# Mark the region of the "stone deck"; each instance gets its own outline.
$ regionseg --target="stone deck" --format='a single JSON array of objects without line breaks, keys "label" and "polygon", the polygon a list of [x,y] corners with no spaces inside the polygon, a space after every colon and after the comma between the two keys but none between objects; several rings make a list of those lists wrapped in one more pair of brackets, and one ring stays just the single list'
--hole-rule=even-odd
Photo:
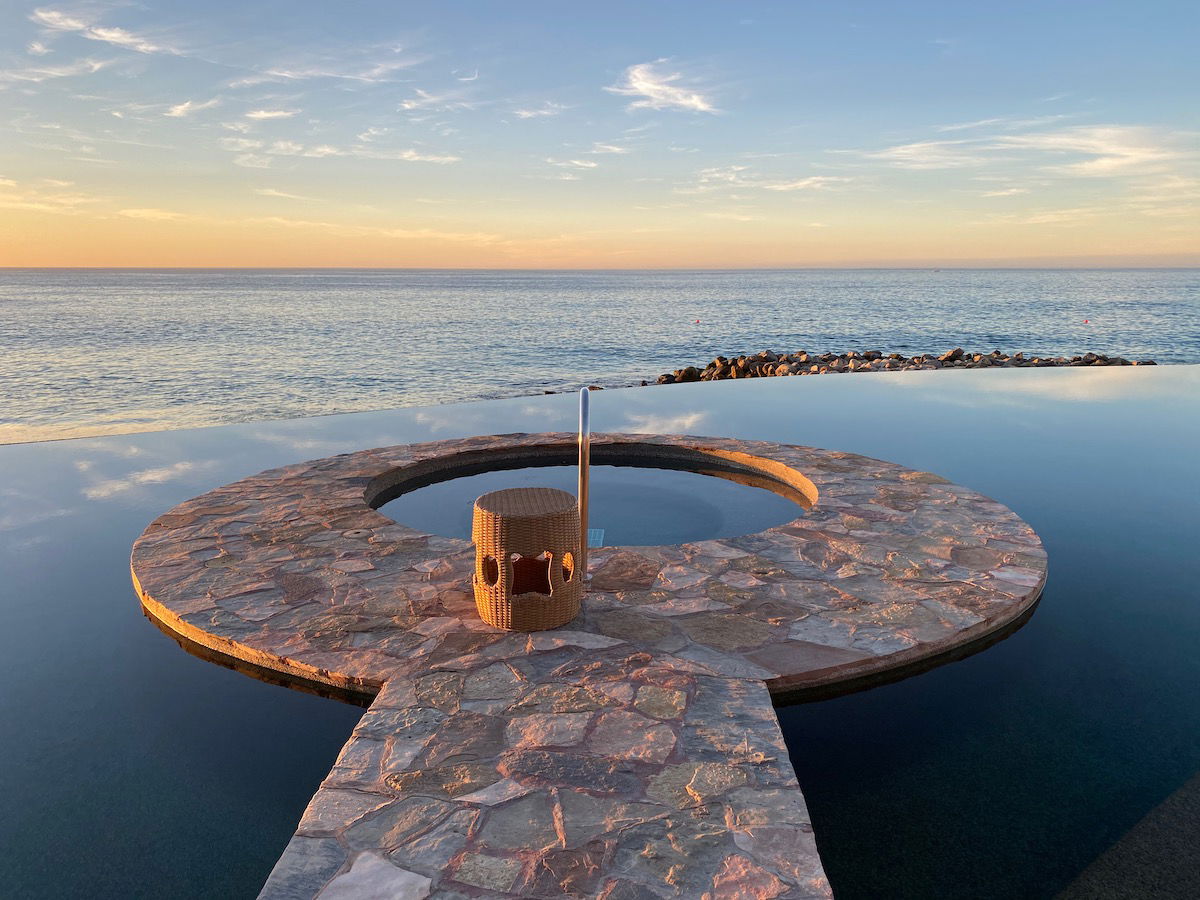
[{"label": "stone deck", "polygon": [[681,436],[601,435],[593,441],[593,461],[695,466],[799,495],[812,507],[791,523],[742,537],[663,547],[606,548],[590,553],[591,589],[582,615],[567,628],[527,635],[497,632],[475,617],[470,584],[474,550],[468,541],[431,536],[386,518],[371,508],[416,485],[498,465],[573,461],[574,435],[524,433],[376,449],[271,470],[187,501],[155,520],[133,547],[132,576],[146,611],[168,630],[213,651],[302,680],[376,695],[262,891],[265,898],[316,897],[823,897],[830,893],[771,701],[847,689],[935,664],[1014,627],[1033,606],[1045,581],[1046,559],[1037,535],[1005,506],[936,476],[850,454],[771,443]]}]

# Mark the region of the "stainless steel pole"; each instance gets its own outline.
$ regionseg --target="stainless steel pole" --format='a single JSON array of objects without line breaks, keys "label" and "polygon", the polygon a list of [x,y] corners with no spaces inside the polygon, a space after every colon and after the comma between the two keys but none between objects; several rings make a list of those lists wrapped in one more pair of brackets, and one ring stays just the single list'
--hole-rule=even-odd
[{"label": "stainless steel pole", "polygon": [[589,578],[587,562],[588,556],[589,533],[588,522],[590,447],[590,430],[589,389],[585,387],[580,390],[579,401],[578,472],[578,491],[577,495],[580,518],[580,557],[578,567],[585,591]]}]

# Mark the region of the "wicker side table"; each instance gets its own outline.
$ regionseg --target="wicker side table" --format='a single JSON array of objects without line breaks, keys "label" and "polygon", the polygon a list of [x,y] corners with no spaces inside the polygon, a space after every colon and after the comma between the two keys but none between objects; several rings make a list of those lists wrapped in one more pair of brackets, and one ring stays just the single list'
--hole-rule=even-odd
[{"label": "wicker side table", "polygon": [[515,631],[539,631],[564,625],[579,615],[583,577],[576,567],[580,556],[580,519],[576,498],[567,492],[548,488],[512,488],[484,494],[474,502],[472,536],[477,550],[473,584],[478,612],[483,620],[501,629]]}]

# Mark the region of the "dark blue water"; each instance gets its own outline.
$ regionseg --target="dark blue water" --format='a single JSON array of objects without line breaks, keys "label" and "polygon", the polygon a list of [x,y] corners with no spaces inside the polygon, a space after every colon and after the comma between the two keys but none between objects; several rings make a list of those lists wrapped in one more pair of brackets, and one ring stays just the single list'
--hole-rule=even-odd
[{"label": "dark blue water", "polygon": [[0,372],[7,400],[0,410],[0,443],[291,417],[529,394],[593,384],[629,385],[690,363],[704,364],[718,354],[758,351],[878,349],[913,354],[957,347],[1057,355],[1094,351],[1162,362],[1200,362],[1200,270],[860,270],[631,272],[294,270],[9,270],[0,270]]},{"label": "dark blue water", "polygon": [[[866,693],[778,710],[784,735],[812,814],[819,848],[838,898],[1052,898],[1200,769],[1200,556],[1195,552],[1200,511],[1200,365],[1152,368],[915,372],[886,377],[761,379],[605,392],[593,398],[593,425],[605,431],[684,431],[818,445],[875,456],[946,476],[1008,504],[1039,532],[1049,553],[1049,580],[1040,606],[1022,630],[978,655]],[[184,499],[268,467],[367,447],[504,431],[568,430],[576,420],[573,396],[551,396],[347,416],[0,447],[0,895],[13,898],[248,897],[258,890],[361,710],[265,683],[189,655],[142,617],[128,580],[129,545],[152,518]],[[1200,876],[1192,821],[1172,865]],[[1146,883],[1132,872],[1114,896],[1147,896]],[[1155,888],[1150,897],[1195,897]]]}]

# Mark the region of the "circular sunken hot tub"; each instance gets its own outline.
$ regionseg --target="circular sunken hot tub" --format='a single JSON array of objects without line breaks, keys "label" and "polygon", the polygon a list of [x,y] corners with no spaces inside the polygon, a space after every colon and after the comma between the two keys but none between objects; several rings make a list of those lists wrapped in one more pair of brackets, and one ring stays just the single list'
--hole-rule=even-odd
[{"label": "circular sunken hot tub", "polygon": [[[592,546],[654,546],[742,536],[785,524],[802,515],[812,502],[793,487],[760,477],[728,471],[609,464],[590,467],[591,499],[589,521]],[[578,471],[576,466],[552,465],[488,471],[456,477],[412,489],[376,508],[393,520],[439,536],[470,539],[473,500],[484,493],[510,487],[549,487],[575,493]]]}]

